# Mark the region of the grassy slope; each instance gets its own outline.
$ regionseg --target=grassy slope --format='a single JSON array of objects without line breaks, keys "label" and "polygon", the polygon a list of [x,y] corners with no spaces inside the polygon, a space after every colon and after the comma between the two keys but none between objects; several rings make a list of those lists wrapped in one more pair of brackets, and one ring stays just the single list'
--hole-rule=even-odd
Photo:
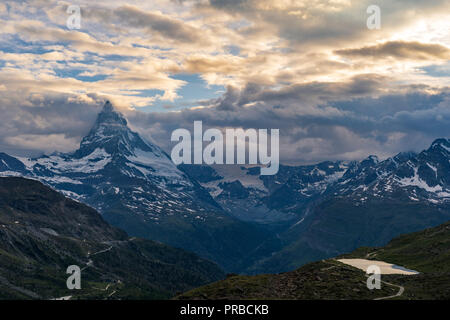
[{"label": "grassy slope", "polygon": [[354,199],[341,198],[335,198],[322,202],[315,207],[308,226],[308,220],[292,228],[280,236],[287,245],[284,248],[266,259],[259,261],[246,271],[251,274],[264,272],[275,273],[292,270],[310,262],[334,257],[343,253],[350,252],[362,246],[384,246],[393,238],[408,233],[439,225],[450,220],[450,209],[441,207],[431,204],[394,199],[381,201],[374,199],[361,204]]},{"label": "grassy slope", "polygon": [[416,276],[400,276],[396,275],[386,276],[392,282],[401,285],[405,287],[405,292],[402,298],[411,299],[450,299],[450,221],[437,227],[427,229],[417,232],[400,236],[394,239],[385,246],[380,248],[361,248],[343,257],[368,257],[368,259],[387,261],[399,265],[422,272]]},{"label": "grassy slope", "polygon": [[382,290],[368,290],[366,286],[366,278],[364,274],[358,270],[333,260],[327,260],[308,264],[294,271],[274,275],[240,276],[233,276],[221,281],[195,289],[176,297],[178,299],[277,299],[304,299],[308,300],[315,299],[371,299],[395,294],[398,290],[389,286],[383,286]]},{"label": "grassy slope", "polygon": [[[271,299],[369,299],[397,294],[398,288],[383,284],[381,290],[367,290],[366,285],[366,277],[363,271],[342,264],[333,259],[308,264],[294,271],[279,274],[252,276],[234,276],[222,281],[189,291],[175,298],[178,299],[258,299],[262,298]],[[421,274],[412,276],[390,275],[383,275],[381,280],[405,287],[404,295],[395,299],[450,299],[450,222],[442,225],[396,238],[383,247],[377,248],[362,247],[349,254],[339,256],[347,258],[362,258],[385,261],[420,271]]]}]

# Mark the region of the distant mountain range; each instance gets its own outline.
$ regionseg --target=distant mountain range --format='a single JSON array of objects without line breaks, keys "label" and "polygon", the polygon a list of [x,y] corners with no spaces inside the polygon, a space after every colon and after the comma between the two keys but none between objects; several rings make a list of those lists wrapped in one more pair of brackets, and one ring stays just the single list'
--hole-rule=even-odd
[{"label": "distant mountain range", "polygon": [[281,166],[278,174],[274,176],[257,176],[258,167],[222,166],[182,166],[185,171],[207,189],[216,201],[231,214],[240,219],[257,223],[276,235],[264,242],[252,255],[245,271],[249,273],[279,272],[292,270],[305,263],[335,256],[362,246],[384,245],[395,236],[437,225],[450,219],[450,139],[438,139],[426,150],[419,153],[402,153],[380,162],[375,155],[361,161],[345,162],[323,162],[316,165],[300,166]]},{"label": "distant mountain range", "polygon": [[374,155],[360,161],[329,161],[307,166],[280,166],[278,174],[271,176],[259,176],[259,166],[221,165],[174,165],[167,154],[157,146],[144,140],[136,133],[130,130],[124,117],[107,102],[90,132],[83,139],[78,150],[70,154],[58,154],[29,159],[0,154],[0,176],[22,176],[39,180],[72,198],[96,208],[108,222],[127,231],[131,235],[159,241],[194,252],[217,263],[227,271],[252,273],[288,271],[308,262],[338,255],[361,246],[383,245],[396,236],[434,226],[450,219],[450,140],[438,139],[426,150],[420,153],[402,153],[380,162]]},{"label": "distant mountain range", "polygon": [[[69,296],[73,299],[156,299],[169,298],[179,292],[223,278],[224,274],[216,264],[202,259],[191,253],[148,240],[128,237],[126,233],[109,225],[94,209],[68,198],[37,181],[16,177],[1,177],[0,182],[0,299],[52,299]],[[66,269],[72,265],[78,265],[81,270],[81,290],[69,290],[66,285],[67,278]]]}]

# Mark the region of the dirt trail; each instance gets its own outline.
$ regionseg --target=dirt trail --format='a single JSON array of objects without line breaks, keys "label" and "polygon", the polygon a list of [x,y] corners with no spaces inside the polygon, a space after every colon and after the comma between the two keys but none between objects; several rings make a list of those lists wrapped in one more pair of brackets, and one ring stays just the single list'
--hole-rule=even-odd
[{"label": "dirt trail", "polygon": [[[387,285],[399,288],[399,291],[394,295],[387,296],[383,297],[376,298],[373,300],[383,300],[390,299],[402,296],[405,290],[406,289],[402,286],[394,284],[381,280],[379,280],[383,283]],[[332,265],[331,267],[322,269],[323,270],[331,269],[332,268],[337,266],[328,261],[324,260],[321,261]],[[336,261],[342,263],[340,264],[346,265],[346,264],[338,260],[332,259],[332,261]]]},{"label": "dirt trail", "polygon": [[[111,246],[107,248],[93,253],[88,253],[87,256],[89,258],[95,255],[96,255],[110,251],[113,247],[114,246]],[[89,259],[85,267],[84,267],[80,270],[82,271],[89,267],[93,266],[93,260],[91,259]],[[63,296],[65,297],[61,297],[52,299],[53,300],[69,300],[73,297],[71,296]],[[108,284],[105,289],[100,289],[98,290],[107,291],[111,284]],[[115,291],[108,296],[111,296],[117,291]]]},{"label": "dirt trail", "polygon": [[383,297],[373,299],[375,300],[382,300],[389,299],[401,296],[404,292],[404,287],[399,285],[397,285],[381,280],[382,283],[399,288],[399,291],[394,295]]}]

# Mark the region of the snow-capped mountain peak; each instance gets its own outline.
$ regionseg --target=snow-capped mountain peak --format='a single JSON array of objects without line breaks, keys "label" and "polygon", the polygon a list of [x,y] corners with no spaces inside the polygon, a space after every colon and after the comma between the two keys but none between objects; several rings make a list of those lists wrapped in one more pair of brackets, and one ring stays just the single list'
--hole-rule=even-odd
[{"label": "snow-capped mountain peak", "polygon": [[152,152],[155,148],[145,141],[136,133],[129,128],[126,120],[121,113],[115,110],[109,101],[107,101],[102,110],[98,115],[97,120],[87,136],[84,137],[80,145],[80,149],[73,155],[78,158],[87,156],[97,149],[102,148],[109,154],[113,156],[119,155],[128,156],[134,155],[134,151],[138,149],[145,152]]},{"label": "snow-capped mountain peak", "polygon": [[406,197],[413,201],[425,200],[426,202],[437,203],[445,202],[450,200],[450,140],[446,139],[436,139],[428,149],[416,154],[412,152],[404,152],[380,162],[367,159],[361,162],[357,162],[345,173],[343,178],[335,185],[331,187],[334,195],[353,194],[357,199],[384,198],[393,198]]},{"label": "snow-capped mountain peak", "polygon": [[363,163],[365,161],[370,162],[375,164],[379,163],[379,159],[378,156],[374,155],[369,155],[364,161],[363,159]]},{"label": "snow-capped mountain peak", "polygon": [[124,116],[113,107],[108,100],[98,115],[93,127],[80,143],[80,148],[73,153],[67,154],[58,153],[33,159],[19,158],[26,169],[26,175],[40,180],[60,190],[70,197],[78,199],[86,199],[93,191],[91,186],[85,187],[100,177],[109,177],[105,180],[107,189],[111,189],[112,182],[108,182],[107,179],[113,179],[117,184],[117,181],[134,179],[141,180],[164,189],[167,184],[187,186],[192,186],[192,182],[175,165],[170,158],[161,148],[146,141],[130,129]]},{"label": "snow-capped mountain peak", "polygon": [[443,138],[439,139],[436,139],[432,144],[429,150],[438,150],[444,153],[445,154],[450,154],[450,140],[448,139]]}]

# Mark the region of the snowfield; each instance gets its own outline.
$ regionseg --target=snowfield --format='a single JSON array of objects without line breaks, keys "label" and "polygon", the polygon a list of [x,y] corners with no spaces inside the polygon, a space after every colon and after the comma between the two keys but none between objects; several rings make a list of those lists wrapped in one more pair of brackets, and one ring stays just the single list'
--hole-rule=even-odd
[{"label": "snowfield", "polygon": [[374,265],[379,267],[381,274],[393,274],[412,275],[419,274],[419,272],[412,270],[399,266],[382,261],[362,259],[340,259],[336,261],[355,267],[364,271],[365,273],[368,267]]}]

